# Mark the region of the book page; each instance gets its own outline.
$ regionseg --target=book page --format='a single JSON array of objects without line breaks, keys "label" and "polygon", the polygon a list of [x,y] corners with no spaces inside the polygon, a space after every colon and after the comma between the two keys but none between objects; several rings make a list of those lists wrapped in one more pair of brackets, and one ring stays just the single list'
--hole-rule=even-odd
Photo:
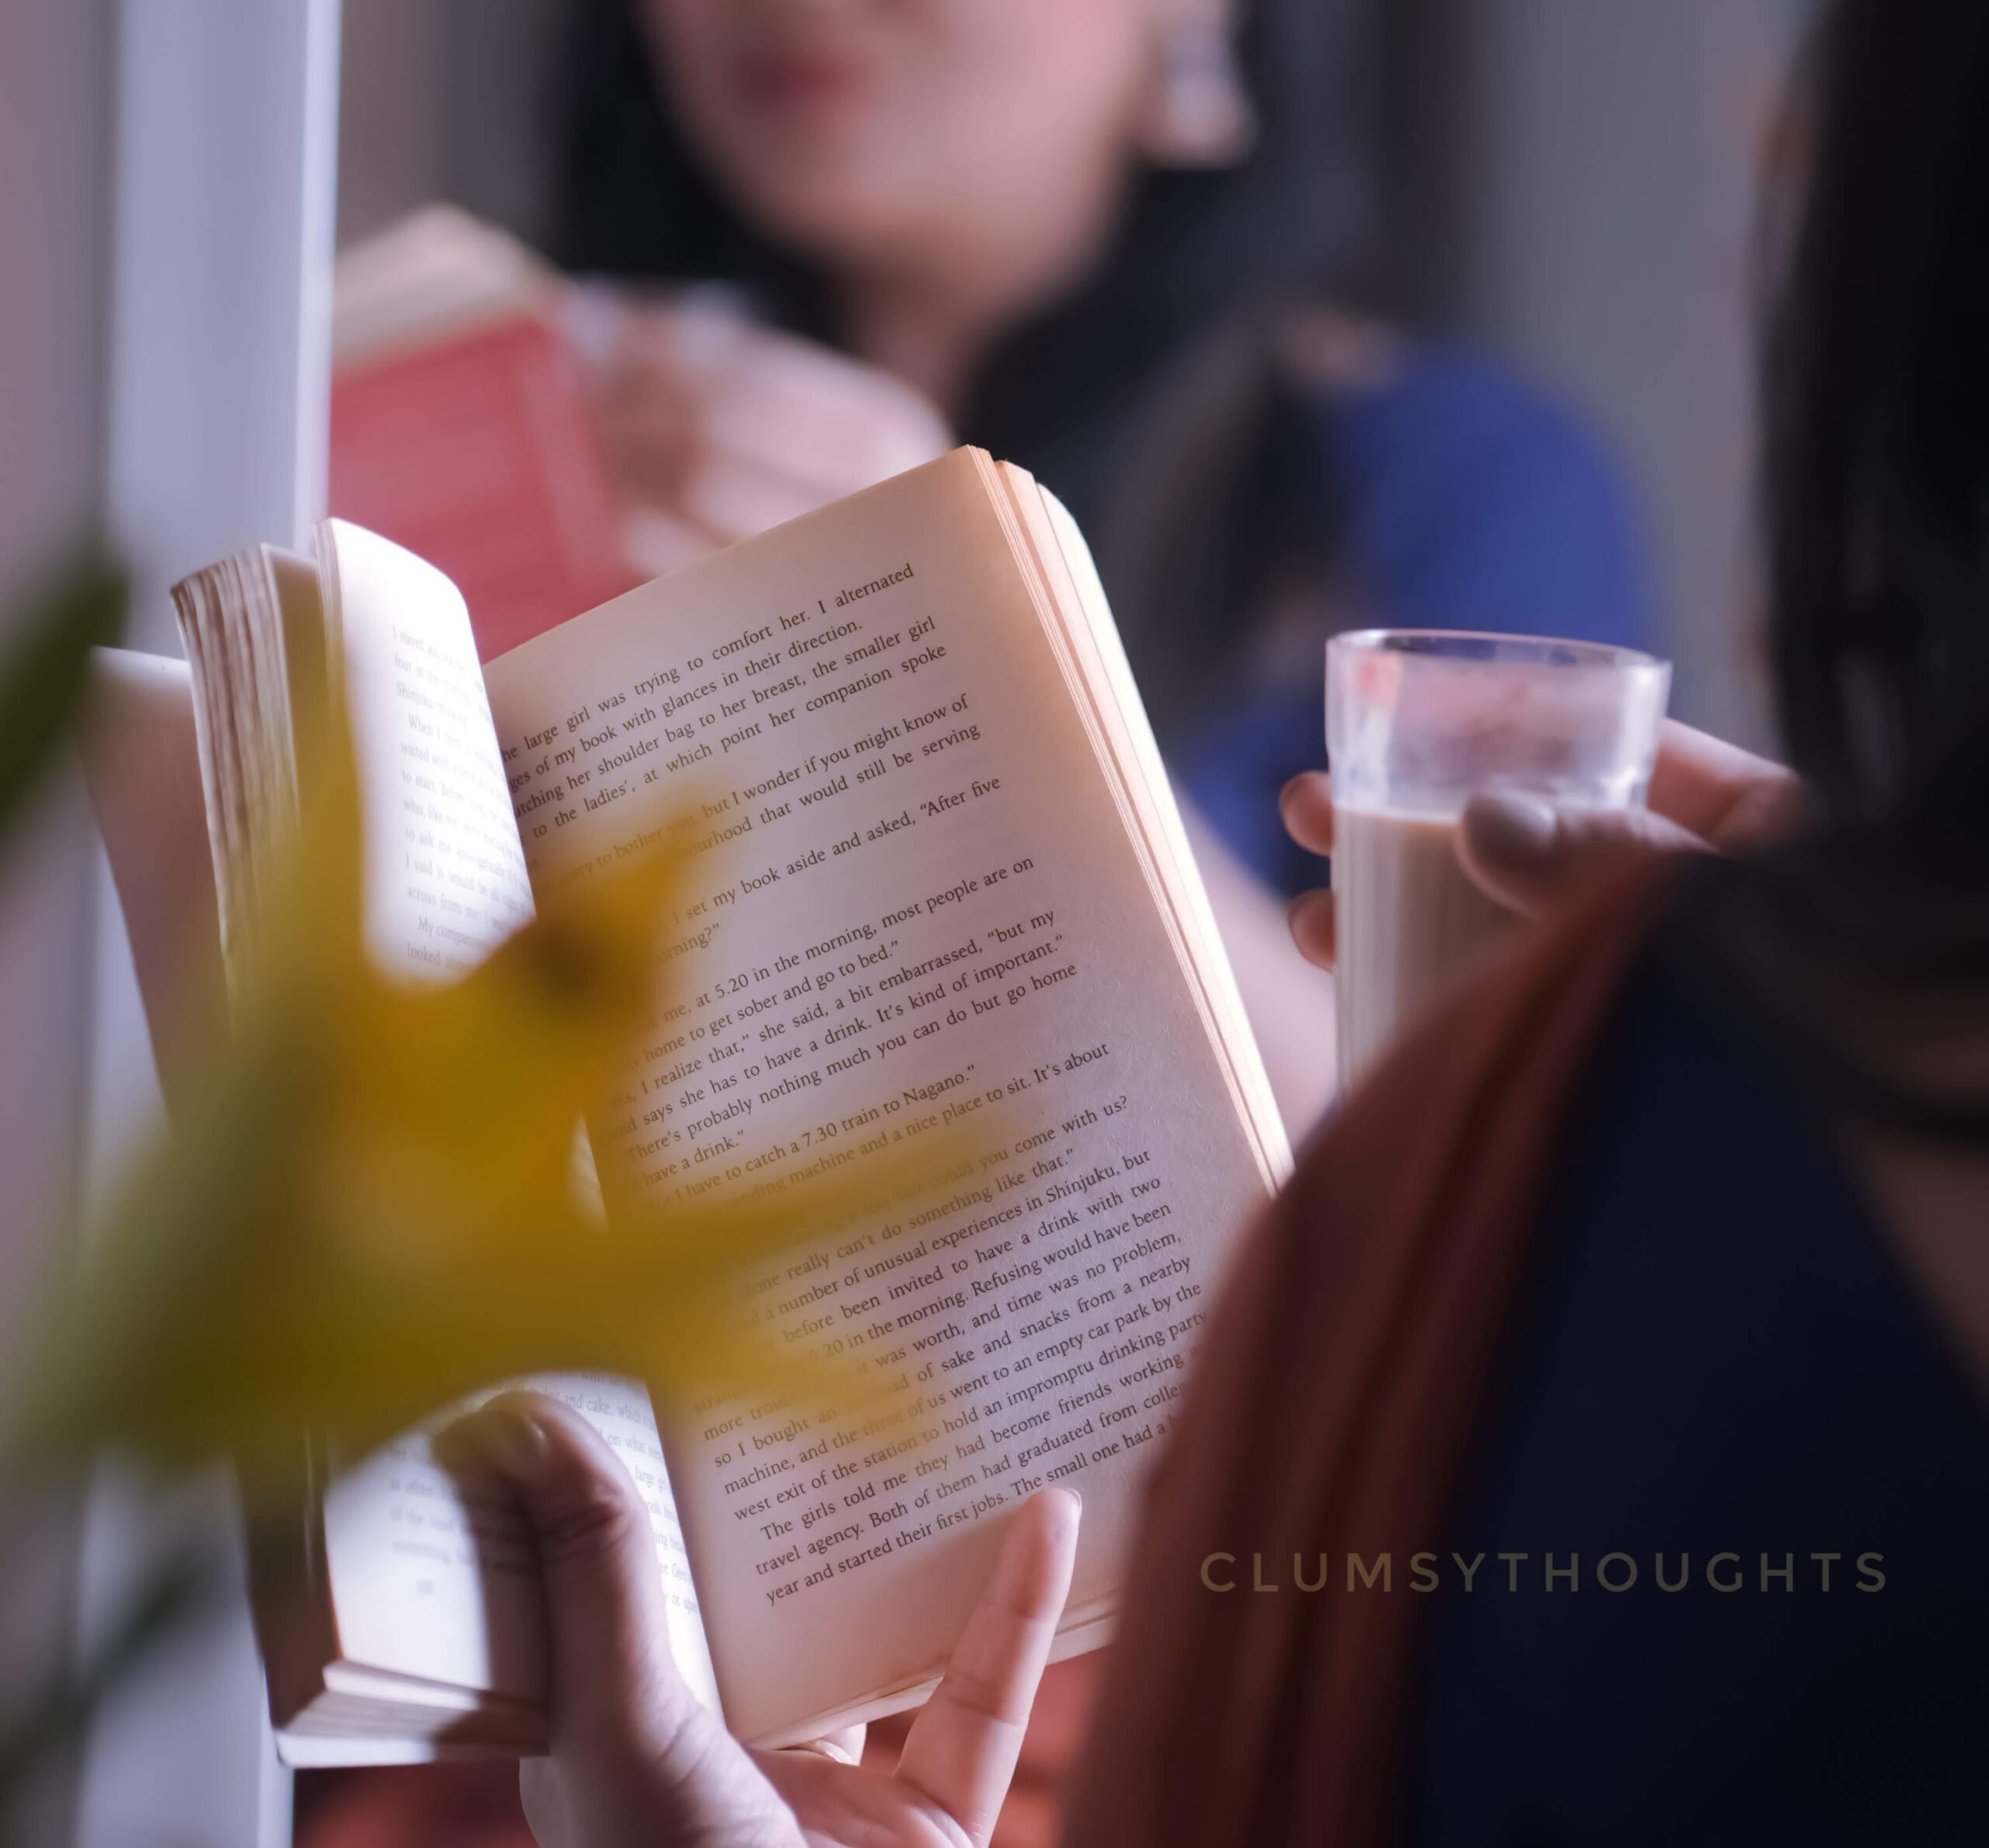
[{"label": "book page", "polygon": [[[386,968],[416,976],[443,977],[463,971],[531,914],[531,900],[465,607],[449,580],[407,552],[361,529],[331,522],[319,548],[352,726],[366,827],[367,931],[372,950]],[[531,1543],[517,1517],[504,1509],[470,1504],[432,1459],[425,1435],[402,1438],[338,1477],[325,1495],[326,1557],[343,1658],[357,1665],[528,1700],[544,1693],[543,1622]],[[640,1386],[604,1375],[536,1378],[526,1383],[563,1398],[590,1419],[629,1465],[649,1510],[670,1602],[673,1648],[691,1684],[711,1696],[709,1663],[652,1408]]]},{"label": "book page", "polygon": [[785,1738],[810,1720],[917,1686],[938,1671],[991,1562],[1005,1512],[1037,1486],[1067,1480],[1085,1494],[1086,1522],[1068,1621],[1080,1625],[1109,1609],[1143,1474],[1167,1428],[1229,1238],[1273,1176],[1239,1112],[1229,1074],[1001,517],[988,459],[965,450],[618,600],[485,668],[532,880],[544,889],[674,834],[691,858],[693,890],[661,931],[671,990],[597,1152],[668,1199],[772,1188],[941,1136],[957,1170],[932,1201],[883,1222],[827,1229],[757,1281],[753,1294],[770,1341],[836,1343],[900,1390],[856,1422],[775,1404],[665,1408],[665,1434],[728,1717],[746,1737]]}]

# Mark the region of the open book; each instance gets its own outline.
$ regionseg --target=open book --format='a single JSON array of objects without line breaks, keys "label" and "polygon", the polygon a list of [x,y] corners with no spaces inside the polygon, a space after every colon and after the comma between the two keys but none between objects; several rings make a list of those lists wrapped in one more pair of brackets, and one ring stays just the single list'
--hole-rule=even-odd
[{"label": "open book", "polygon": [[[1232,1236],[1289,1163],[1284,1135],[1100,586],[1074,524],[1026,474],[964,449],[618,598],[479,666],[463,600],[440,572],[366,531],[329,522],[308,560],[265,548],[179,585],[225,943],[253,914],[278,818],[295,811],[295,690],[335,659],[350,708],[367,825],[368,932],[376,954],[413,975],[459,970],[527,915],[539,890],[676,827],[690,852],[694,891],[661,933],[676,995],[629,1076],[625,1108],[590,1129],[601,1167],[670,1198],[818,1165],[876,1133],[986,1112],[1001,1140],[948,1195],[883,1223],[840,1227],[781,1260],[764,1295],[768,1327],[795,1339],[824,1326],[913,1391],[890,1430],[831,1435],[772,1406],[653,1408],[639,1387],[594,1376],[544,1383],[591,1417],[629,1463],[649,1505],[684,1672],[749,1740],[788,1742],[916,1703],[935,1677],[991,1561],[1005,1509],[1046,1481],[1068,1481],[1085,1495],[1084,1537],[1059,1654],[1102,1641],[1138,1499]],[[376,1762],[463,1749],[530,1751],[542,1739],[542,1621],[528,1549],[502,1521],[465,1507],[416,1434],[366,1460],[332,1459],[297,1557],[263,1571],[261,1624],[274,1716],[293,1763]]]}]

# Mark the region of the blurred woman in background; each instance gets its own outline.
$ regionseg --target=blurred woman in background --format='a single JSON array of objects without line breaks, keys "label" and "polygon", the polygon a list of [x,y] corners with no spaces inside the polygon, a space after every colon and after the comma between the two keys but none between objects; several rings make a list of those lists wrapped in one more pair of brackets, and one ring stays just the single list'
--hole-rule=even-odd
[{"label": "blurred woman in background", "polygon": [[[1420,347],[1348,311],[1377,269],[1378,7],[1364,0],[589,0],[574,34],[555,256],[570,270],[670,291],[624,329],[598,393],[603,443],[625,489],[650,509],[656,565],[757,531],[964,440],[1029,468],[1067,503],[1091,541],[1156,729],[1186,792],[1256,880],[1289,895],[1307,868],[1276,824],[1276,792],[1318,754],[1322,639],[1335,628],[1376,621],[1643,641],[1649,626],[1631,523],[1610,473],[1568,419],[1484,364]],[[761,325],[702,310],[678,285],[723,284]]]}]

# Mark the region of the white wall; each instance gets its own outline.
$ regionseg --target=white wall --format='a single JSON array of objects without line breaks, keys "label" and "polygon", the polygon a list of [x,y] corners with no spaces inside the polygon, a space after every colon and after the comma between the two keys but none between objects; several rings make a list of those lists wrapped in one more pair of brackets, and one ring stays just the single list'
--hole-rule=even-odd
[{"label": "white wall", "polygon": [[[8,253],[0,312],[0,625],[11,626],[30,582],[93,525],[100,508],[101,357],[106,230],[104,124],[109,76],[108,0],[40,0],[0,9],[0,250]],[[80,1090],[88,932],[82,921],[88,884],[77,810],[70,802],[43,816],[31,840],[9,843],[0,874],[0,1355],[6,1352],[7,1315],[23,1300],[25,1269],[40,1258],[34,1236],[68,1190]]]},{"label": "white wall", "polygon": [[542,229],[549,191],[547,165],[559,31],[570,0],[344,0],[338,228],[341,242],[367,235],[419,204],[446,197],[489,218],[530,235]]},{"label": "white wall", "polygon": [[1591,412],[1628,469],[1645,508],[1678,669],[1674,708],[1688,719],[1752,742],[1768,736],[1752,583],[1754,337],[1750,266],[1760,147],[1813,0],[1451,0],[1440,23],[1455,116],[1445,129],[1444,218],[1459,247],[1445,253],[1448,317],[1456,326],[1515,358]]},{"label": "white wall", "polygon": [[[54,553],[89,526],[99,508],[101,398],[99,379],[106,238],[105,123],[110,75],[110,0],[16,0],[0,8],[0,252],[6,252],[0,316],[0,647],[9,642],[18,595]],[[73,1185],[87,1015],[91,888],[89,840],[73,786],[44,806],[30,830],[5,843],[0,861],[0,1372],[32,1277],[54,1259],[44,1234]],[[58,1504],[31,1510],[0,1500],[0,1717],[62,1656],[71,1608],[74,1509]],[[57,1841],[68,1826],[69,1780],[54,1775],[29,1816],[0,1818],[0,1837]]]}]

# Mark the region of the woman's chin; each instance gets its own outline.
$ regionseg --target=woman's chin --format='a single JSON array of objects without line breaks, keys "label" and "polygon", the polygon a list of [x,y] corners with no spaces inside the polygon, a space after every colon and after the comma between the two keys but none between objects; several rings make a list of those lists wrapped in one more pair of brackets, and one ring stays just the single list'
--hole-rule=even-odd
[{"label": "woman's chin", "polygon": [[741,190],[748,197],[753,216],[763,233],[814,261],[836,267],[893,267],[915,261],[935,216],[924,186],[911,189],[826,155],[785,168],[776,186]]}]

